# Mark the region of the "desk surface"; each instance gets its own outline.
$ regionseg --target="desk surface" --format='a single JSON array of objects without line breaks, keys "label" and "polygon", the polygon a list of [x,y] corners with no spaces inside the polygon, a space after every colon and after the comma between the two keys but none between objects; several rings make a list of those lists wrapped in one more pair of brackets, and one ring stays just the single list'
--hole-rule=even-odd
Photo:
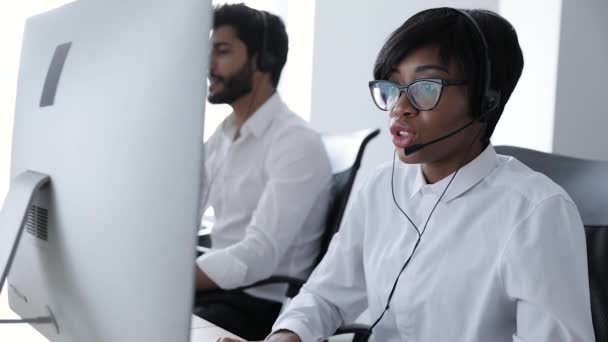
[{"label": "desk surface", "polygon": [[[191,326],[191,342],[214,342],[221,337],[231,337],[239,339],[239,337],[197,316],[192,315]],[[28,324],[7,324],[1,326],[0,333],[0,341],[44,342],[49,341]],[[5,319],[16,319],[20,318],[8,307],[7,288],[5,286],[0,293],[0,318]]]},{"label": "desk surface", "polygon": [[195,315],[192,316],[191,331],[191,342],[215,342],[218,338],[223,337],[230,337],[239,339],[239,337]]}]

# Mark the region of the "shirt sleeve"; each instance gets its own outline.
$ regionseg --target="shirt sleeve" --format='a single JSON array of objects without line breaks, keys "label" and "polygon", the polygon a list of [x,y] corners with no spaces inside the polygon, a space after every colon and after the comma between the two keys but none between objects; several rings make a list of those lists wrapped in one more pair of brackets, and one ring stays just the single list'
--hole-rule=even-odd
[{"label": "shirt sleeve", "polygon": [[367,299],[363,260],[363,249],[365,218],[363,197],[359,191],[352,198],[343,218],[340,230],[333,238],[327,253],[300,292],[289,304],[285,310],[278,318],[273,327],[273,332],[280,330],[289,330],[297,334],[302,341],[321,341],[334,334],[337,329],[346,322],[353,322],[367,306]]},{"label": "shirt sleeve", "polygon": [[265,161],[251,161],[255,162],[265,162],[268,175],[268,180],[246,231],[245,236],[241,241],[227,248],[208,252],[197,259],[198,266],[219,286],[224,289],[240,287],[270,277],[277,267],[281,259],[296,239],[306,233],[313,234],[316,232],[304,230],[319,227],[305,227],[305,222],[313,206],[321,204],[327,208],[331,191],[331,169],[327,155],[319,135],[310,129],[299,127],[295,127],[284,132],[274,141]]},{"label": "shirt sleeve", "polygon": [[583,225],[574,203],[566,197],[561,195],[548,198],[538,205],[514,230],[506,247],[502,262],[502,270],[503,282],[507,295],[517,302],[517,330],[513,337],[513,341],[541,342],[560,341],[564,342],[587,341],[595,341],[591,315],[585,236]]}]

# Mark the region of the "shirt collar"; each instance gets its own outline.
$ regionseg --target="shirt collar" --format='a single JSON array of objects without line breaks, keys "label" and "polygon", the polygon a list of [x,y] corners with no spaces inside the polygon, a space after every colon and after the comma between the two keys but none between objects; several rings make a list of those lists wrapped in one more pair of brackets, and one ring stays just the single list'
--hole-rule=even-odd
[{"label": "shirt collar", "polygon": [[[441,201],[448,202],[458,197],[470,189],[477,184],[492,172],[497,167],[497,155],[491,143],[484,151],[473,160],[459,170],[452,183],[443,197]],[[429,188],[435,196],[440,197],[454,174],[453,173],[438,182],[432,184],[428,184],[423,174],[421,166],[418,165],[416,176],[413,181],[412,190],[410,198],[417,194],[425,188]]]},{"label": "shirt collar", "polygon": [[[282,111],[283,107],[285,106],[279,94],[276,92],[257,109],[245,122],[241,128],[240,136],[244,136],[250,133],[256,137],[260,137],[270,125],[275,115]],[[234,124],[235,117],[233,112],[226,119],[223,128],[224,134],[232,140],[236,132],[236,128]]]}]

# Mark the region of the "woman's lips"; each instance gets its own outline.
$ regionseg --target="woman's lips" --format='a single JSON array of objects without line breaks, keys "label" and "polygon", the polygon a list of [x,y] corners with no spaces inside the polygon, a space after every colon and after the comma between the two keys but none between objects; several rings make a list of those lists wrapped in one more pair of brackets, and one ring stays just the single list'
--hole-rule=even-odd
[{"label": "woman's lips", "polygon": [[414,142],[414,137],[411,135],[402,136],[398,135],[394,135],[392,140],[394,145],[398,148],[404,148],[409,146],[413,144]]},{"label": "woman's lips", "polygon": [[414,131],[410,128],[400,124],[392,124],[390,128],[390,132],[393,138],[392,140],[394,145],[398,148],[404,148],[409,146],[413,144],[416,136]]}]

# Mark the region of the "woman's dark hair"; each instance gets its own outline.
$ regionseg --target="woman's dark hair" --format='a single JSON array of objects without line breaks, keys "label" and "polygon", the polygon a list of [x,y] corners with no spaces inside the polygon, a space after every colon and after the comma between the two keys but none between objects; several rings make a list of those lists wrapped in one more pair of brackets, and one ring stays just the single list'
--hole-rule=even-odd
[{"label": "woman's dark hair", "polygon": [[[481,117],[481,95],[483,91],[483,79],[480,74],[485,66],[483,47],[481,40],[472,23],[463,14],[452,8],[436,8],[420,12],[410,18],[401,26],[391,34],[378,54],[373,72],[375,79],[387,79],[403,58],[416,49],[432,44],[438,44],[441,61],[446,64],[453,59],[461,66],[468,84],[473,118]],[[500,104],[486,119],[487,127],[480,140],[485,144],[489,143],[490,138],[507,102],[515,87],[523,70],[523,57],[516,32],[509,22],[494,12],[483,10],[463,10],[471,15],[477,23],[486,39],[488,47],[487,53],[490,60],[490,87],[500,93]]]},{"label": "woman's dark hair", "polygon": [[234,29],[238,38],[245,44],[249,58],[255,56],[258,60],[258,67],[263,65],[262,70],[270,73],[273,85],[276,89],[280,79],[280,76],[287,59],[288,47],[288,38],[283,21],[277,16],[273,14],[256,10],[241,3],[239,4],[225,4],[214,8],[213,23],[213,28],[216,29],[222,26],[230,26]]}]

